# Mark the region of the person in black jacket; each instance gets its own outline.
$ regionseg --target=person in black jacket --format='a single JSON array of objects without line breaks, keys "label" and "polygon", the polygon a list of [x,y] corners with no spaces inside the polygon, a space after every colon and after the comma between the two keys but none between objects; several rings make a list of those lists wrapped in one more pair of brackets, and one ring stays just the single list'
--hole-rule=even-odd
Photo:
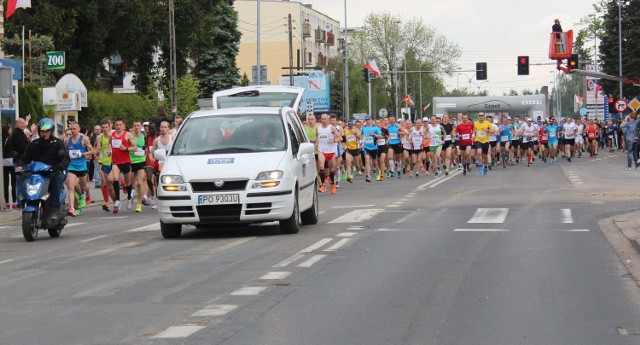
[{"label": "person in black jacket", "polygon": [[563,32],[559,19],[555,19],[553,24],[552,27],[552,32],[556,33],[555,37],[556,39],[556,52],[559,53],[564,53],[565,49],[563,40],[562,35],[558,34]]},{"label": "person in black jacket", "polygon": [[[11,147],[10,137],[11,131],[11,126],[8,124],[2,124],[2,150],[4,163],[3,166],[3,173],[4,193],[5,203],[8,205],[10,201],[9,198],[9,184],[13,182],[15,185],[15,169],[13,163],[13,150]],[[11,200],[15,203],[16,201],[16,191],[15,187],[11,188],[12,196]]]},{"label": "person in black jacket", "polygon": [[[52,209],[56,213],[60,208],[60,195],[65,179],[64,170],[70,165],[70,158],[63,142],[53,135],[55,124],[51,119],[46,118],[39,121],[38,126],[38,131],[39,137],[29,144],[19,162],[19,166],[16,168],[16,172],[22,172],[23,166],[34,161],[38,161],[50,165],[53,171],[49,176],[50,180],[49,189]],[[22,184],[22,177],[19,182]]]}]

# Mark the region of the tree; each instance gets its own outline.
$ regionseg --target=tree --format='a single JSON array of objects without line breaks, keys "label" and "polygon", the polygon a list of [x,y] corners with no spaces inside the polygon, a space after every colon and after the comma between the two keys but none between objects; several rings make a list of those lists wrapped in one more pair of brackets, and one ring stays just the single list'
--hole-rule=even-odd
[{"label": "tree", "polygon": [[[34,34],[31,39],[31,50],[33,74],[34,80],[29,80],[29,82],[34,82],[42,87],[55,84],[56,74],[46,70],[44,66],[46,51],[54,50],[54,45],[53,38],[49,36]],[[5,37],[2,41],[2,46],[7,51],[20,52],[21,55],[22,43],[22,37],[15,35],[12,37]],[[28,60],[25,64],[25,78],[29,76],[28,67],[29,69],[29,63]]]},{"label": "tree", "polygon": [[248,86],[250,82],[250,81],[246,72],[242,75],[240,82],[240,86]]}]

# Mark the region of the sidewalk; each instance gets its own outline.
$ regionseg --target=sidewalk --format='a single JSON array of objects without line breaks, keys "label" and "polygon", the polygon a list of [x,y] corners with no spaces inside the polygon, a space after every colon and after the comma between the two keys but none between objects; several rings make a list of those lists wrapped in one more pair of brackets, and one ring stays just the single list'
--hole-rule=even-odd
[{"label": "sidewalk", "polygon": [[640,254],[640,210],[612,217],[611,219],[613,223],[621,232],[638,254]]},{"label": "sidewalk", "polygon": [[[21,220],[22,214],[21,210],[15,209],[0,209],[0,225],[5,225],[15,223]],[[92,207],[101,206],[103,202],[103,198],[102,194],[101,189],[95,188],[95,183],[90,183],[90,194],[92,198],[92,203],[86,206],[91,209]],[[126,193],[121,190],[121,200],[126,200]]]}]

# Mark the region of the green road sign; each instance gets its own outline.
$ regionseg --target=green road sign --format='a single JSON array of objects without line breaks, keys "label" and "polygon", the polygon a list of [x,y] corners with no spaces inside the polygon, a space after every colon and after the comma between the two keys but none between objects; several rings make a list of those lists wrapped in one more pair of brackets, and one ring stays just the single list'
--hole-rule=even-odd
[{"label": "green road sign", "polygon": [[64,69],[65,67],[65,52],[63,51],[53,51],[49,52],[46,52],[46,68],[51,70]]}]

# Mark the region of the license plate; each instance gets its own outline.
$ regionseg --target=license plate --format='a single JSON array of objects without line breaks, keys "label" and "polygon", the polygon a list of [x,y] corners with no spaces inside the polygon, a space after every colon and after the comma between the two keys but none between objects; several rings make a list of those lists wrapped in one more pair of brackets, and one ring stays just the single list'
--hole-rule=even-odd
[{"label": "license plate", "polygon": [[198,195],[198,205],[214,205],[235,204],[239,204],[239,194],[216,194],[214,195]]}]

